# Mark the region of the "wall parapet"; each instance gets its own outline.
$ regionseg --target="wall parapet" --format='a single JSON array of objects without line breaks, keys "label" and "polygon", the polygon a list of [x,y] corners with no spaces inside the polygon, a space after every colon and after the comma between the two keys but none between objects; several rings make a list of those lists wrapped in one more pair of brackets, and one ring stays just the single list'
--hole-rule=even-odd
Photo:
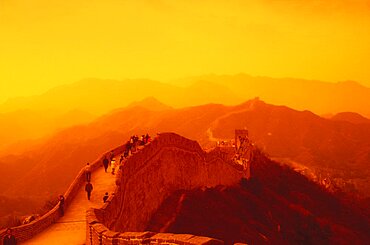
[{"label": "wall parapet", "polygon": [[156,245],[162,244],[173,245],[171,244],[188,245],[222,245],[225,243],[223,241],[216,239],[207,237],[188,234],[159,233],[147,231],[139,232],[116,232],[108,229],[105,225],[100,222],[95,213],[99,209],[91,209],[87,211],[87,237],[86,244],[91,245],[117,245],[140,244]]}]

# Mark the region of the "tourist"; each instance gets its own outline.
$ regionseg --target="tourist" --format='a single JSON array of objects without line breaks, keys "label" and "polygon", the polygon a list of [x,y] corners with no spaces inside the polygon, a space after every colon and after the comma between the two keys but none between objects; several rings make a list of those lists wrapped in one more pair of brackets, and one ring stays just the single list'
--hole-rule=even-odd
[{"label": "tourist", "polygon": [[59,195],[59,211],[61,216],[64,216],[64,206],[65,200],[63,195]]},{"label": "tourist", "polygon": [[105,171],[106,172],[107,172],[107,168],[108,168],[109,161],[106,156],[105,156],[103,160],[103,164]]},{"label": "tourist", "polygon": [[93,185],[89,182],[88,182],[85,187],[85,191],[87,192],[87,196],[88,200],[90,200],[92,189],[93,191]]},{"label": "tourist", "polygon": [[141,135],[140,138],[139,143],[140,141],[139,145],[144,145],[145,144],[144,139],[145,135]]},{"label": "tourist", "polygon": [[85,168],[86,181],[89,182],[91,181],[91,168],[89,163],[87,163],[87,166]]},{"label": "tourist", "polygon": [[106,203],[109,197],[108,192],[106,192],[103,198],[103,202]]},{"label": "tourist", "polygon": [[132,146],[132,145],[131,140],[126,143],[126,149],[128,157],[130,154],[131,156]]},{"label": "tourist", "polygon": [[127,158],[129,154],[127,148],[124,152],[124,156],[123,154],[124,158]]},{"label": "tourist", "polygon": [[116,162],[115,158],[114,157],[111,161],[112,174],[114,175],[115,174]]},{"label": "tourist", "polygon": [[150,137],[148,133],[147,133],[145,137],[145,144],[149,143],[150,141]]},{"label": "tourist", "polygon": [[9,228],[6,230],[6,234],[3,239],[3,245],[15,245],[17,244],[15,236],[14,236],[11,228]]},{"label": "tourist", "polygon": [[131,136],[130,142],[129,146],[130,144],[130,148],[131,152],[132,153],[136,151],[136,145],[135,136]]}]

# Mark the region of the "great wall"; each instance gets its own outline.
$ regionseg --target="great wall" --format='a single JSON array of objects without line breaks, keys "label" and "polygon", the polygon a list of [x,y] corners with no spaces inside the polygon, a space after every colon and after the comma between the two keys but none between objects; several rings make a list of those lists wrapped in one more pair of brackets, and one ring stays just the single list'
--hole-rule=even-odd
[{"label": "great wall", "polygon": [[[197,188],[209,188],[219,185],[230,186],[239,183],[241,179],[250,177],[250,169],[232,160],[234,150],[217,148],[205,153],[196,141],[187,139],[174,133],[161,133],[143,148],[127,158],[120,171],[116,174],[114,195],[110,196],[107,202],[99,208],[92,208],[86,211],[86,229],[85,244],[93,245],[98,244],[205,244],[222,244],[224,242],[213,238],[184,234],[157,233],[145,230],[151,217],[165,199],[176,190],[189,190]],[[13,232],[19,242],[24,242],[37,235],[56,223],[61,216],[57,204],[52,210],[33,222],[13,228]],[[82,169],[71,184],[65,194],[65,208],[67,213],[73,200],[85,182],[84,169]],[[91,165],[92,171],[104,171],[101,167],[102,160],[110,151],[103,154]],[[124,149],[124,144],[112,150],[115,156],[122,154]],[[1,238],[6,234],[4,229],[0,233]]]}]

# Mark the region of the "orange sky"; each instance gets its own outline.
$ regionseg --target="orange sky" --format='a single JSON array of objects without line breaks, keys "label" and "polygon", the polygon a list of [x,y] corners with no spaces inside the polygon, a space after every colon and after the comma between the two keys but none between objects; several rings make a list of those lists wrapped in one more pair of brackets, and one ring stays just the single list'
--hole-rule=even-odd
[{"label": "orange sky", "polygon": [[276,77],[293,77],[331,81],[356,80],[370,87],[370,1],[360,0],[313,0],[307,1],[269,0],[234,1],[208,0],[199,1],[193,0],[103,0],[0,0],[0,102],[9,97],[40,93],[59,84],[69,83],[88,77],[121,79],[126,78],[150,78],[164,81],[182,77],[211,73],[226,74],[244,73]]}]

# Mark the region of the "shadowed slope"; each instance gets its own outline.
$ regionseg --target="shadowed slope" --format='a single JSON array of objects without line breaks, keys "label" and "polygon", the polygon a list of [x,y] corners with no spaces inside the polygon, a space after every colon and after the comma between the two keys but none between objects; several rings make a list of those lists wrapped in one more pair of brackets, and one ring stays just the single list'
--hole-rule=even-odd
[{"label": "shadowed slope", "polygon": [[370,217],[362,215],[363,211],[357,209],[355,205],[344,203],[304,177],[288,168],[279,165],[261,155],[252,164],[252,177],[250,181],[231,187],[217,187],[204,190],[178,191],[165,200],[149,222],[147,229],[155,231],[179,233],[187,233],[212,237],[223,240],[228,244],[235,242],[245,242],[254,244],[365,244],[370,238],[369,232],[370,226]]}]

